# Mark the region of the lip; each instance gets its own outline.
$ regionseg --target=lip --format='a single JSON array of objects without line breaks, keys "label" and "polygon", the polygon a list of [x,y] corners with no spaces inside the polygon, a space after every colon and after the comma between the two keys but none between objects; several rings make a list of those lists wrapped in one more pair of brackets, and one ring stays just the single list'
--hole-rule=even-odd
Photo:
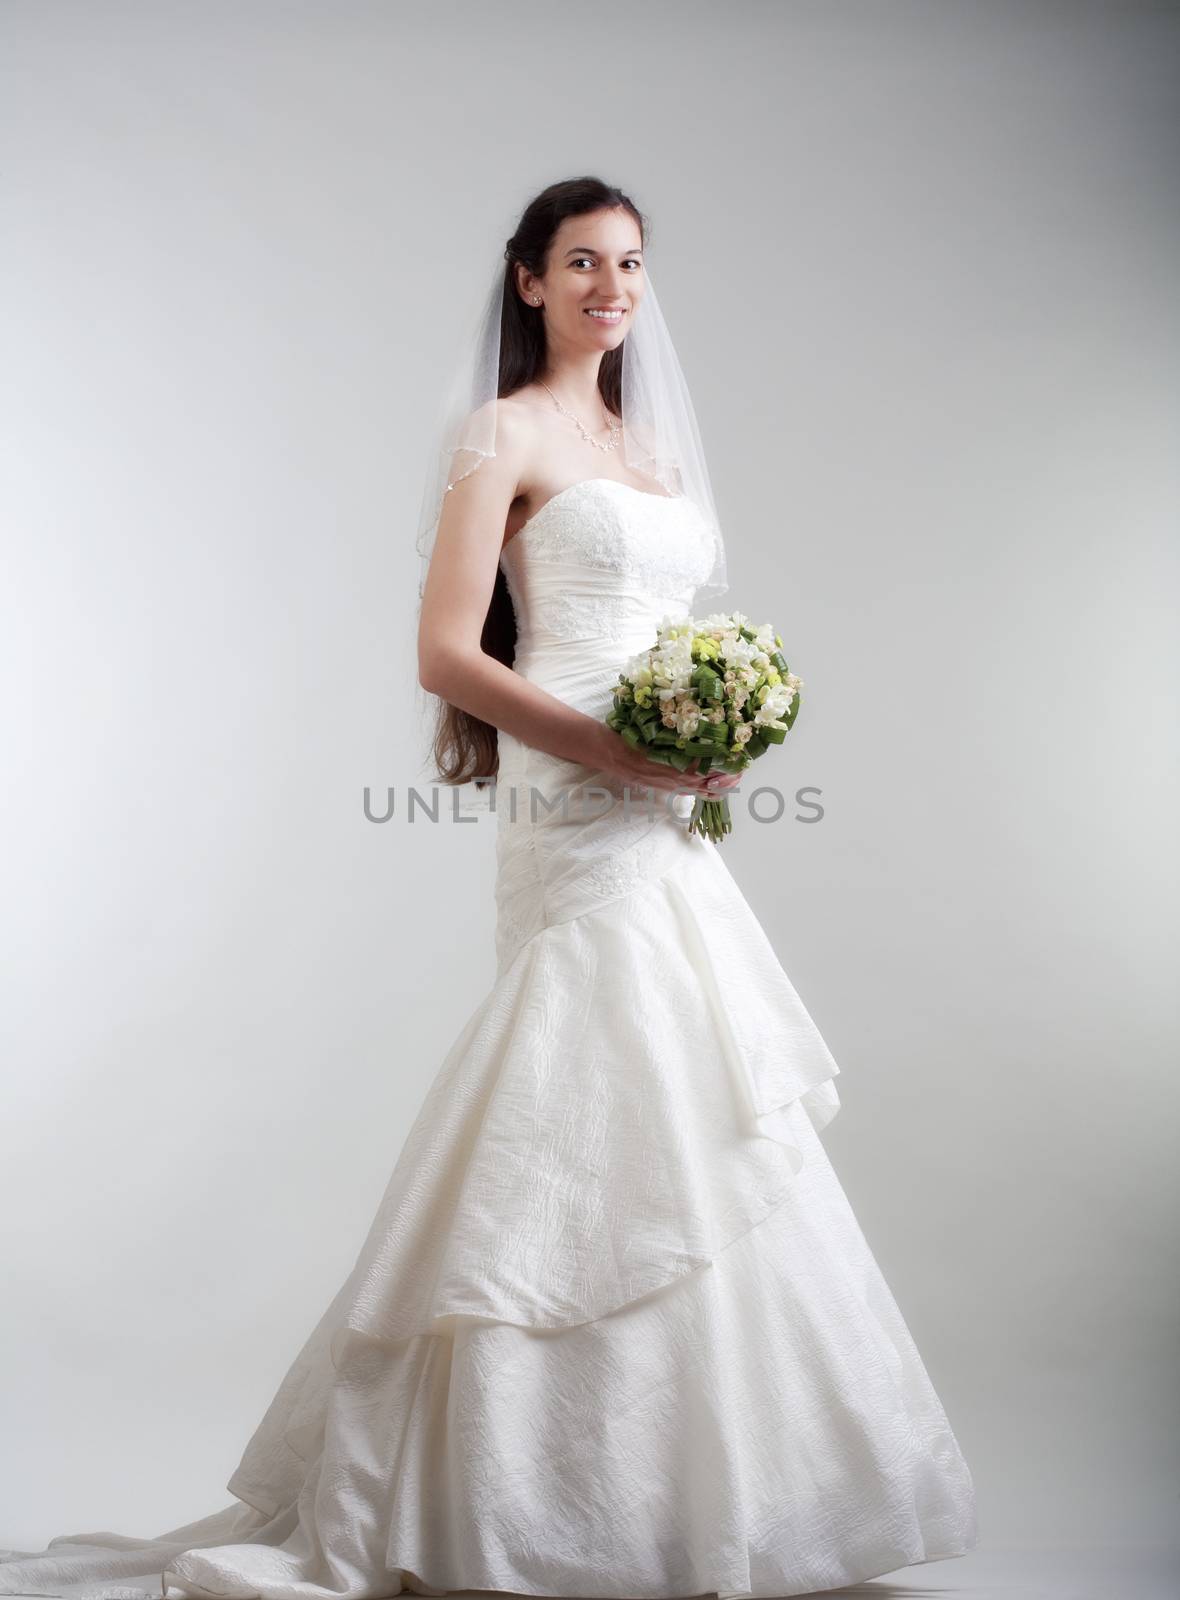
[{"label": "lip", "polygon": [[626,314],[626,308],[617,306],[610,307],[604,306],[596,306],[592,307],[583,308],[585,314],[592,312],[605,312],[613,314],[611,320],[617,321],[621,321]]}]

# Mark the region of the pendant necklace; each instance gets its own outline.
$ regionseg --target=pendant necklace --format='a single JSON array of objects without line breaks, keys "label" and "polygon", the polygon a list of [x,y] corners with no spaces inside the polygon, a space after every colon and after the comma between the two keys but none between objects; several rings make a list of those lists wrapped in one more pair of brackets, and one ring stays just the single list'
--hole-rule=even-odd
[{"label": "pendant necklace", "polygon": [[615,449],[621,435],[621,426],[612,419],[608,421],[609,438],[607,443],[602,443],[595,439],[585,428],[579,419],[563,405],[547,384],[542,380],[538,380],[551,396],[559,410],[573,421],[586,441],[594,447],[604,451]]}]

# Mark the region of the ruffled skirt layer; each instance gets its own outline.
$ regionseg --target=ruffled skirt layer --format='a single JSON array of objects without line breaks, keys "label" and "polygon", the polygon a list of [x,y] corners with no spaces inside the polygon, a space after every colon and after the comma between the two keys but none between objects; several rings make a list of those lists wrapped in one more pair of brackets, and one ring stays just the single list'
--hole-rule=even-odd
[{"label": "ruffled skirt layer", "polygon": [[[294,1506],[271,1515],[236,1504],[207,1532],[221,1547],[189,1550],[168,1564],[169,1593],[307,1600],[474,1588],[569,1596],[800,1595],[963,1552],[975,1539],[972,1484],[940,1403],[805,1111],[797,1104],[789,1118],[805,1163],[784,1203],[699,1271],[594,1321],[547,1333],[505,1324],[465,1324],[448,1333],[419,1335],[394,1350],[356,1334],[343,1340],[325,1417]],[[89,1574],[149,1575],[155,1593],[163,1560],[158,1549],[145,1566],[121,1551],[92,1552]],[[35,1586],[37,1564],[23,1574]]]}]

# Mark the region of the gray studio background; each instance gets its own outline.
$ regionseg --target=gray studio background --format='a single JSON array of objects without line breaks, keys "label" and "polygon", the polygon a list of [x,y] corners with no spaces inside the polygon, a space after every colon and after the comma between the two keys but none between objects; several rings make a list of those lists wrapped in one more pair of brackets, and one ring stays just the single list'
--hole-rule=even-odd
[{"label": "gray studio background", "polygon": [[[7,1],[0,11],[5,478],[4,689],[3,1485],[0,1544],[28,1548],[85,1528],[153,1535],[229,1503],[224,1484],[295,1352],[352,1264],[413,1117],[450,1043],[492,982],[494,821],[407,823],[407,787],[427,784],[427,732],[415,676],[416,530],[423,462],[454,326],[529,196],[553,179],[591,171],[623,186],[653,221],[648,262],[692,387],[728,542],[732,605],[780,625],[807,690],[801,722],[766,781],[820,789],[823,821],[759,825],[740,812],[725,855],[839,1063],[843,1111],[823,1137],[975,1472],[985,1545],[1160,1546],[1177,1524],[1175,650],[1178,390],[1177,7],[1147,4],[132,4]],[[365,821],[364,787],[397,791],[393,822]]]}]

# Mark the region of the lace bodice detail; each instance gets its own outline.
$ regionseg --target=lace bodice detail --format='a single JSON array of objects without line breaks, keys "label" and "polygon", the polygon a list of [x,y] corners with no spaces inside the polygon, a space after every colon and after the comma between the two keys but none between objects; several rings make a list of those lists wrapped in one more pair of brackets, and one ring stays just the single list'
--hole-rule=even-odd
[{"label": "lace bodice detail", "polygon": [[544,642],[620,639],[634,630],[649,630],[667,611],[690,612],[694,592],[709,576],[713,555],[711,537],[692,500],[639,490],[614,479],[591,478],[575,483],[551,498],[509,541],[500,558],[516,615],[519,651]]}]

